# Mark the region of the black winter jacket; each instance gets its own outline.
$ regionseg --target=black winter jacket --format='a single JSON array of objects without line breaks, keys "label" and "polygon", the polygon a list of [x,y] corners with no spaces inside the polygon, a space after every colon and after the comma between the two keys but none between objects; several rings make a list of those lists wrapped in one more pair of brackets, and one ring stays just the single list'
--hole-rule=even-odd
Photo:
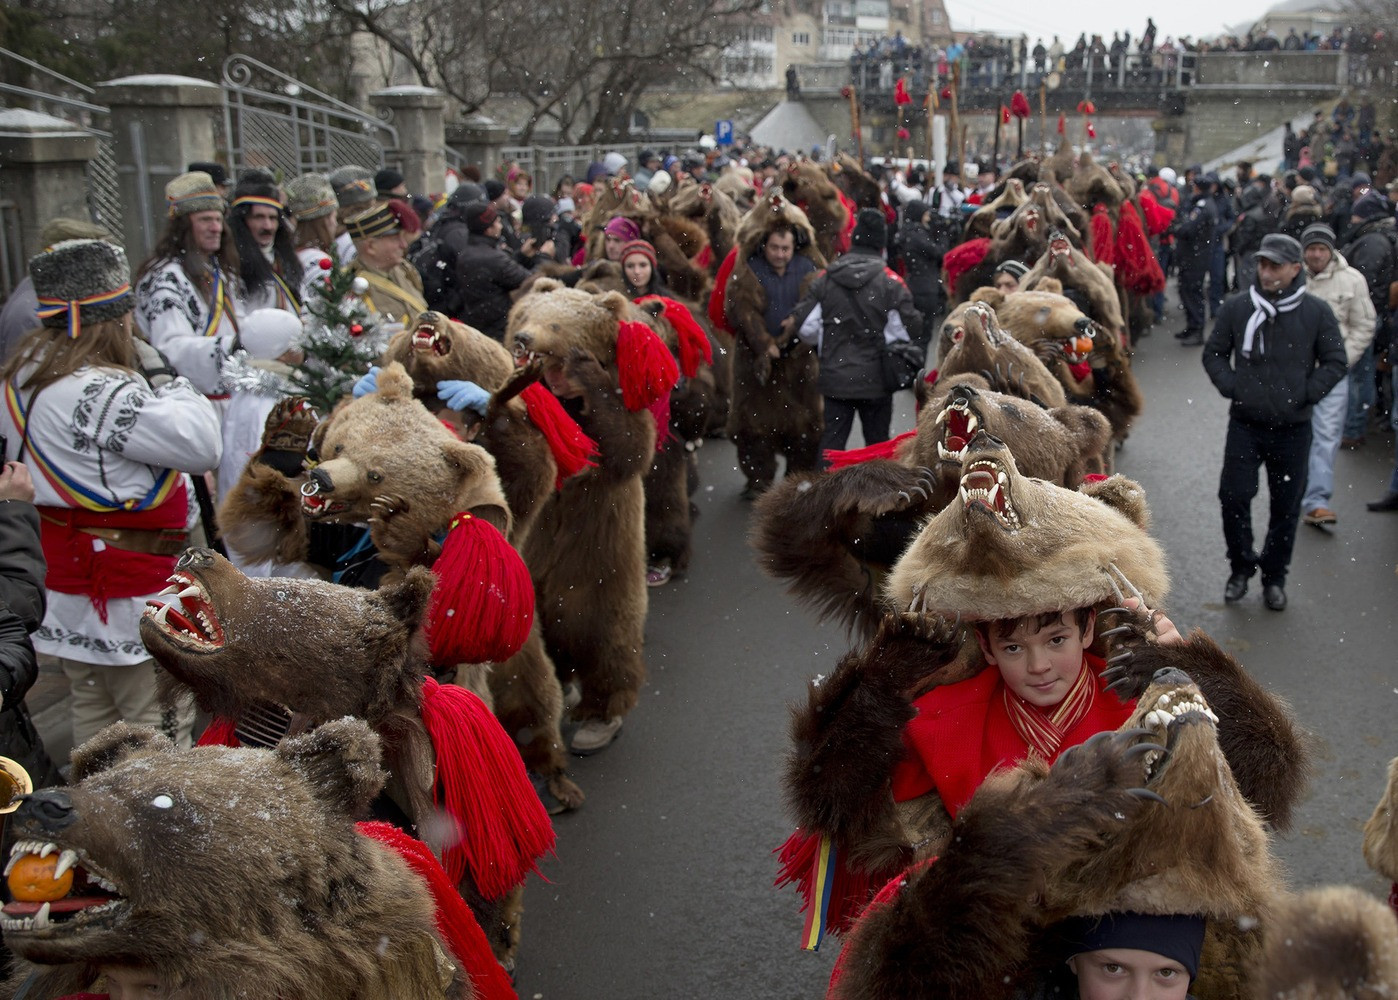
[{"label": "black winter jacket", "polygon": [[1203,270],[1208,268],[1219,222],[1213,200],[1208,195],[1198,195],[1193,197],[1176,217],[1169,232],[1176,238],[1175,260],[1180,272]]},{"label": "black winter jacket", "polygon": [[23,699],[38,677],[37,658],[28,634],[40,625],[46,606],[44,583],[46,567],[39,538],[39,519],[35,506],[22,500],[0,501],[0,707],[0,754],[18,761],[29,773],[37,789],[63,783],[47,754]]},{"label": "black winter jacket", "polygon": [[818,388],[822,395],[839,399],[870,399],[890,395],[883,385],[883,361],[885,330],[895,313],[910,340],[917,342],[921,332],[921,316],[905,283],[888,273],[881,255],[855,247],[816,277],[792,314],[794,326],[798,330],[818,305],[821,311]]},{"label": "black winter jacket", "polygon": [[460,319],[498,341],[503,341],[508,313],[511,306],[510,292],[519,287],[529,276],[529,272],[519,265],[510,254],[498,248],[497,241],[482,234],[471,234],[466,244],[457,256],[457,281],[461,299]]},{"label": "black winter jacket", "polygon": [[941,304],[940,275],[943,258],[948,248],[945,228],[939,219],[934,219],[931,228],[909,218],[897,231],[896,243],[906,267],[906,282],[915,302],[924,313],[935,313]]},{"label": "black winter jacket", "polygon": [[1388,218],[1376,218],[1357,225],[1347,235],[1349,239],[1341,252],[1350,266],[1358,270],[1364,275],[1376,311],[1381,317],[1388,314],[1389,285],[1398,278],[1398,257],[1392,239],[1395,234],[1395,220]]},{"label": "black winter jacket", "polygon": [[[1308,293],[1296,308],[1265,322],[1259,330],[1261,344],[1256,343],[1249,359],[1241,355],[1247,323],[1254,311],[1249,293],[1243,291],[1226,299],[1217,315],[1215,327],[1203,349],[1202,361],[1209,377],[1222,396],[1231,400],[1230,417],[1254,425],[1278,427],[1309,422],[1313,405],[1325,396],[1347,372],[1347,358],[1338,324],[1328,304]],[[1302,282],[1301,276],[1282,295],[1289,294]]]}]

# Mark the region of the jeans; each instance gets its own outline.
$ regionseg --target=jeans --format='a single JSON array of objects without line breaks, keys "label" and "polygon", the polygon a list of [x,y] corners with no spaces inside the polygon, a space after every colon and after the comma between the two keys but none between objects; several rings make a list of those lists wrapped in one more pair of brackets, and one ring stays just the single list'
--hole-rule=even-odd
[{"label": "jeans", "polygon": [[870,399],[844,399],[824,396],[824,429],[820,445],[822,461],[826,450],[844,450],[853,426],[853,417],[858,413],[865,444],[870,445],[888,440],[891,422],[893,398],[890,394]]},{"label": "jeans", "polygon": [[1307,484],[1301,509],[1306,512],[1329,505],[1333,495],[1334,466],[1340,443],[1348,400],[1348,377],[1344,377],[1321,401],[1314,405],[1311,425],[1312,439],[1309,456]]},{"label": "jeans", "polygon": [[1363,440],[1367,427],[1368,410],[1377,402],[1375,387],[1376,368],[1372,345],[1366,349],[1350,371],[1348,380],[1349,384],[1348,403],[1343,435],[1347,439]]},{"label": "jeans", "polygon": [[[1250,575],[1260,565],[1263,585],[1284,584],[1298,526],[1311,440],[1311,422],[1269,428],[1231,418],[1228,426],[1219,491],[1227,555],[1232,572]],[[1251,503],[1259,491],[1258,466],[1266,467],[1270,507],[1268,530],[1260,556],[1255,550],[1251,518]]]}]

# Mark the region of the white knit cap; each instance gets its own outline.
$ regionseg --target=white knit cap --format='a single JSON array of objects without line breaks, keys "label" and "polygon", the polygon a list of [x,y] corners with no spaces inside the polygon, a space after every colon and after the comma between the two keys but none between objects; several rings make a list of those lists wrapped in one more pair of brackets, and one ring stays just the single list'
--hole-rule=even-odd
[{"label": "white knit cap", "polygon": [[613,175],[617,175],[624,169],[628,162],[626,157],[618,152],[614,151],[606,154],[603,159],[602,163],[607,173]]}]

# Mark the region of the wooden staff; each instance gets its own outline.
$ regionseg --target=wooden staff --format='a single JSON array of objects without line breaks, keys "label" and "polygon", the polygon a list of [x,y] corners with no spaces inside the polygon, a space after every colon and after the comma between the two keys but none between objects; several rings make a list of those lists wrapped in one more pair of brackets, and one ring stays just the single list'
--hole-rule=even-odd
[{"label": "wooden staff", "polygon": [[929,84],[926,105],[926,157],[928,164],[929,178],[931,177],[933,153],[933,125],[935,114],[938,108],[938,97],[936,87],[936,74],[935,67],[929,74]]},{"label": "wooden staff", "polygon": [[992,171],[998,179],[999,174],[998,165],[1002,126],[1004,114],[1004,106],[999,106],[998,101],[994,113],[994,132],[992,158]]},{"label": "wooden staff", "polygon": [[1046,83],[1041,81],[1039,89],[1040,123],[1040,137],[1041,153],[1046,155],[1047,151],[1046,138]]},{"label": "wooden staff", "polygon": [[864,161],[864,155],[857,94],[856,88],[851,84],[849,92],[850,111],[853,135],[855,139],[859,163],[862,165]]},{"label": "wooden staff", "polygon": [[953,142],[957,143],[957,156],[958,170],[962,170],[964,154],[965,136],[964,130],[960,125],[958,103],[958,96],[960,80],[960,65],[959,61],[952,65],[952,75],[950,103],[950,118],[951,138]]}]

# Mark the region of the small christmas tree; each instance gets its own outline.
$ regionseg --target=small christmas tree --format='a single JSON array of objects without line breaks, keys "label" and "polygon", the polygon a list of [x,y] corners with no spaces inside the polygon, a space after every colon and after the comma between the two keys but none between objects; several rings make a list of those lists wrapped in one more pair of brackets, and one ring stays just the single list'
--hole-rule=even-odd
[{"label": "small christmas tree", "polygon": [[327,414],[339,399],[350,392],[354,384],[380,357],[388,341],[387,332],[357,296],[367,290],[367,282],[329,258],[321,261],[324,278],[310,283],[303,334],[298,345],[306,357],[289,376],[296,386],[296,394],[306,396],[322,414]]}]

